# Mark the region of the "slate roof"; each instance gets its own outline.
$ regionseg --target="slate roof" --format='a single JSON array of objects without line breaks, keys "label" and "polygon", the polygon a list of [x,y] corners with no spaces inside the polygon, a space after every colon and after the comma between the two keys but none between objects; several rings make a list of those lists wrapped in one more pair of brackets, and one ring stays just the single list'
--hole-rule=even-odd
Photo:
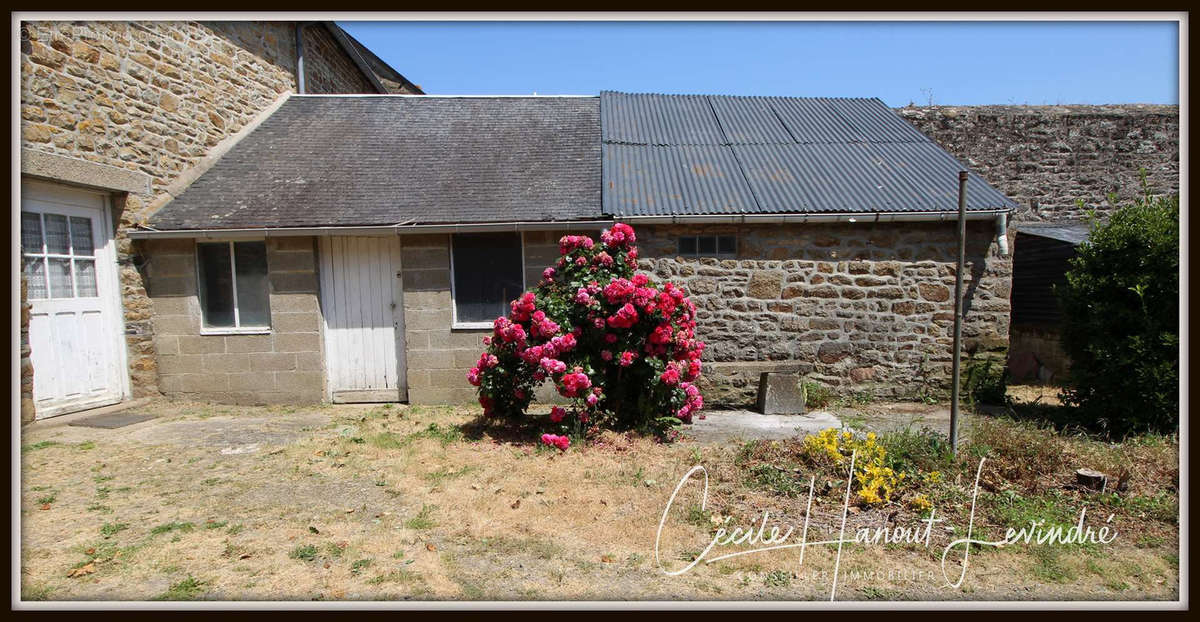
[{"label": "slate roof", "polygon": [[600,217],[600,163],[599,102],[598,98],[512,97],[293,96],[175,199],[152,216],[147,224],[154,229],[197,229],[463,223],[596,219]]},{"label": "slate roof", "polygon": [[[293,96],[175,199],[150,218],[151,229],[175,230],[594,220],[636,216],[904,212],[956,212],[960,162],[876,99],[630,94],[605,91],[599,97]],[[969,211],[1008,211],[1017,205],[972,172],[967,183]]]},{"label": "slate roof", "polygon": [[[605,91],[601,93],[604,213],[611,216],[880,212],[957,212],[959,171],[965,166],[877,99],[635,94]],[[968,178],[968,211],[1010,210],[1017,205],[972,172]]]}]

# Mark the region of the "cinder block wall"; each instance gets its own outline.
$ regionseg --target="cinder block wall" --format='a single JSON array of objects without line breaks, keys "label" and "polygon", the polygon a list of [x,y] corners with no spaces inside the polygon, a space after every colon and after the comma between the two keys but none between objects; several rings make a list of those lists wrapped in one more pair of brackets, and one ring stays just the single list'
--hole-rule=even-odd
[{"label": "cinder block wall", "polygon": [[475,400],[474,388],[466,380],[465,375],[482,350],[481,340],[491,330],[453,330],[450,283],[450,236],[446,234],[409,235],[401,238],[402,258],[402,279],[404,295],[405,341],[407,352],[409,402],[415,404],[448,403],[467,403]]},{"label": "cinder block wall", "polygon": [[324,399],[324,366],[314,237],[267,239],[271,318],[271,333],[256,335],[201,335],[201,317],[197,286],[195,240],[150,240],[146,244],[148,293],[153,305],[155,344],[158,354],[158,384],[165,396],[241,404],[286,403],[317,403]]},{"label": "cinder block wall", "polygon": [[[466,381],[466,372],[474,365],[483,349],[482,338],[491,334],[491,329],[452,329],[450,278],[450,235],[407,235],[401,238],[409,401],[414,404],[447,403],[474,403],[477,399],[475,389]],[[525,232],[525,267],[526,289],[534,287],[541,278],[542,271],[556,261],[559,255],[557,241],[566,232],[560,231]],[[554,391],[539,391],[538,401],[555,401]],[[596,238],[599,231],[588,232]]]}]

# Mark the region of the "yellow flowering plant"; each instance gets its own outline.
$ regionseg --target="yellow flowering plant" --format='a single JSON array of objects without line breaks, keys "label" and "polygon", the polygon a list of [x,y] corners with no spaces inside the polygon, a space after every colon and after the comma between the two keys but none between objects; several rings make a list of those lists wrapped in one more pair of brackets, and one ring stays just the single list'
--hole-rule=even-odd
[{"label": "yellow flowering plant", "polygon": [[856,454],[854,477],[859,486],[859,498],[868,505],[881,505],[890,501],[892,494],[905,478],[905,474],[896,472],[885,464],[886,450],[879,442],[873,432],[860,437],[847,430],[830,428],[805,438],[802,445],[802,452],[811,459],[836,465],[848,464],[851,456]]}]

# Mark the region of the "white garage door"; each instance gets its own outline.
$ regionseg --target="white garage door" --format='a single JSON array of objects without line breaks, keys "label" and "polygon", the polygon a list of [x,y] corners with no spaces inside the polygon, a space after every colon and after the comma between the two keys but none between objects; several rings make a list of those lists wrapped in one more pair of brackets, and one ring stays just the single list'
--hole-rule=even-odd
[{"label": "white garage door", "polygon": [[121,326],[122,320],[113,241],[106,197],[102,194],[23,179],[21,207],[21,250],[31,311],[29,333],[34,378],[33,391],[37,419],[117,402],[129,393]]}]

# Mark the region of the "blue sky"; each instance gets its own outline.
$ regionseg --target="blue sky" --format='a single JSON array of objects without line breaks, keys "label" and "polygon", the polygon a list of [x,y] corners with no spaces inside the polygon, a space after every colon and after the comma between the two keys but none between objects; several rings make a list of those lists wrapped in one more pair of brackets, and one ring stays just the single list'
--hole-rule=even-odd
[{"label": "blue sky", "polygon": [[343,27],[429,94],[594,94],[606,89],[639,92],[814,96],[874,96],[895,107],[910,104],[1027,104],[1178,103],[1178,24],[1172,22],[360,22],[341,21]]}]

